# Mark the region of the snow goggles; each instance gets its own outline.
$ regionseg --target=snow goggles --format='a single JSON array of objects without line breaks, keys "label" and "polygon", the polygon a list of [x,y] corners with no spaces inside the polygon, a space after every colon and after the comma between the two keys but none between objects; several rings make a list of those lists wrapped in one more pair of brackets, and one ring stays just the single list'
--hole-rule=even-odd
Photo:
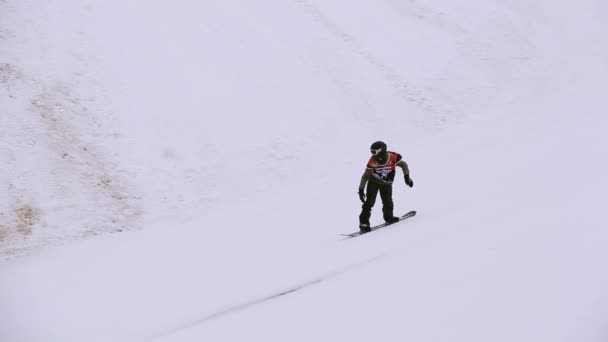
[{"label": "snow goggles", "polygon": [[380,149],[371,149],[371,154],[375,156],[376,155],[380,154],[382,151],[381,147]]}]

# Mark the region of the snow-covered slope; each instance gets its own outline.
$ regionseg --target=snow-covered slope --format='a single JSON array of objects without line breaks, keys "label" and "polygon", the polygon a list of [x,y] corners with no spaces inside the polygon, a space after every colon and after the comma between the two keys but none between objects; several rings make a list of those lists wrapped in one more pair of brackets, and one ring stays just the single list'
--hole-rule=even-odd
[{"label": "snow-covered slope", "polygon": [[[601,214],[607,187],[605,80],[608,76],[607,4],[589,0],[579,2],[448,0],[358,2],[346,1],[134,1],[8,0],[0,2],[0,130],[2,191],[0,195],[0,252],[6,261],[0,266],[0,341],[11,341],[335,341],[400,340],[429,341],[601,341],[607,338],[608,286],[605,221]],[[399,181],[395,185],[396,211],[419,210],[415,219],[354,240],[340,241],[339,234],[355,230],[360,203],[355,192],[372,142],[380,138],[407,158],[415,184],[412,190]],[[371,219],[381,220],[379,203]]]}]

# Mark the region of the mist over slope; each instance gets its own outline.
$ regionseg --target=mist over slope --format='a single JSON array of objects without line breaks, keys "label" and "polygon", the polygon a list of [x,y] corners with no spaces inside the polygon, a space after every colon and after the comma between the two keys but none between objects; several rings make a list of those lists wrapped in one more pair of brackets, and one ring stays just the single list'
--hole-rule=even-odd
[{"label": "mist over slope", "polygon": [[[546,1],[383,1],[372,3],[345,1],[135,1],[7,0],[0,3],[0,141],[1,147],[0,254],[15,259],[0,266],[0,340],[15,341],[229,341],[250,339],[276,341],[395,340],[440,341],[601,341],[607,337],[606,225],[602,213],[607,186],[605,80],[608,75],[607,5],[591,0],[571,4]],[[355,192],[373,141],[382,139],[409,162],[415,186],[410,190],[399,179],[394,186],[397,214],[415,208],[419,216],[406,223],[343,243],[338,235],[356,230],[360,204]],[[372,220],[379,223],[380,203],[376,205]]]}]

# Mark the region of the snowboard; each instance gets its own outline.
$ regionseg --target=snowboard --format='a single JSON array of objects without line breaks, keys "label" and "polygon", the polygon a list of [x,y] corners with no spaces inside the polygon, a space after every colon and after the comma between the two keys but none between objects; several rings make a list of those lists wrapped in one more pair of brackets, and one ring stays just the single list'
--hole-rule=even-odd
[{"label": "snowboard", "polygon": [[[398,218],[400,220],[394,223],[384,223],[371,227],[371,232],[367,232],[370,233],[381,228],[388,227],[386,226],[392,225],[416,215],[416,211],[411,211]],[[346,239],[353,238],[367,233],[361,233],[361,231],[359,231],[349,234],[341,234],[341,235],[346,237]]]}]

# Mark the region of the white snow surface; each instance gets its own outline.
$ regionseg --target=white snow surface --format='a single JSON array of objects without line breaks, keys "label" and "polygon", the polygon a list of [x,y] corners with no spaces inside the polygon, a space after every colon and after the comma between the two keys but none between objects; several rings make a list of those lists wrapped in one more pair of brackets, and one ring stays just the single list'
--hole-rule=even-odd
[{"label": "white snow surface", "polygon": [[[370,1],[322,0],[202,1],[0,0],[0,341],[322,341],[511,342],[608,341],[608,225],[604,216],[608,190],[608,100],[608,1],[495,0],[390,0]],[[415,187],[406,187],[399,172],[393,189],[397,215],[416,209],[418,216],[377,232],[343,242],[339,234],[356,231],[360,206],[356,191],[374,140],[384,140],[409,163]],[[381,203],[375,205],[371,223],[381,223]]]}]

